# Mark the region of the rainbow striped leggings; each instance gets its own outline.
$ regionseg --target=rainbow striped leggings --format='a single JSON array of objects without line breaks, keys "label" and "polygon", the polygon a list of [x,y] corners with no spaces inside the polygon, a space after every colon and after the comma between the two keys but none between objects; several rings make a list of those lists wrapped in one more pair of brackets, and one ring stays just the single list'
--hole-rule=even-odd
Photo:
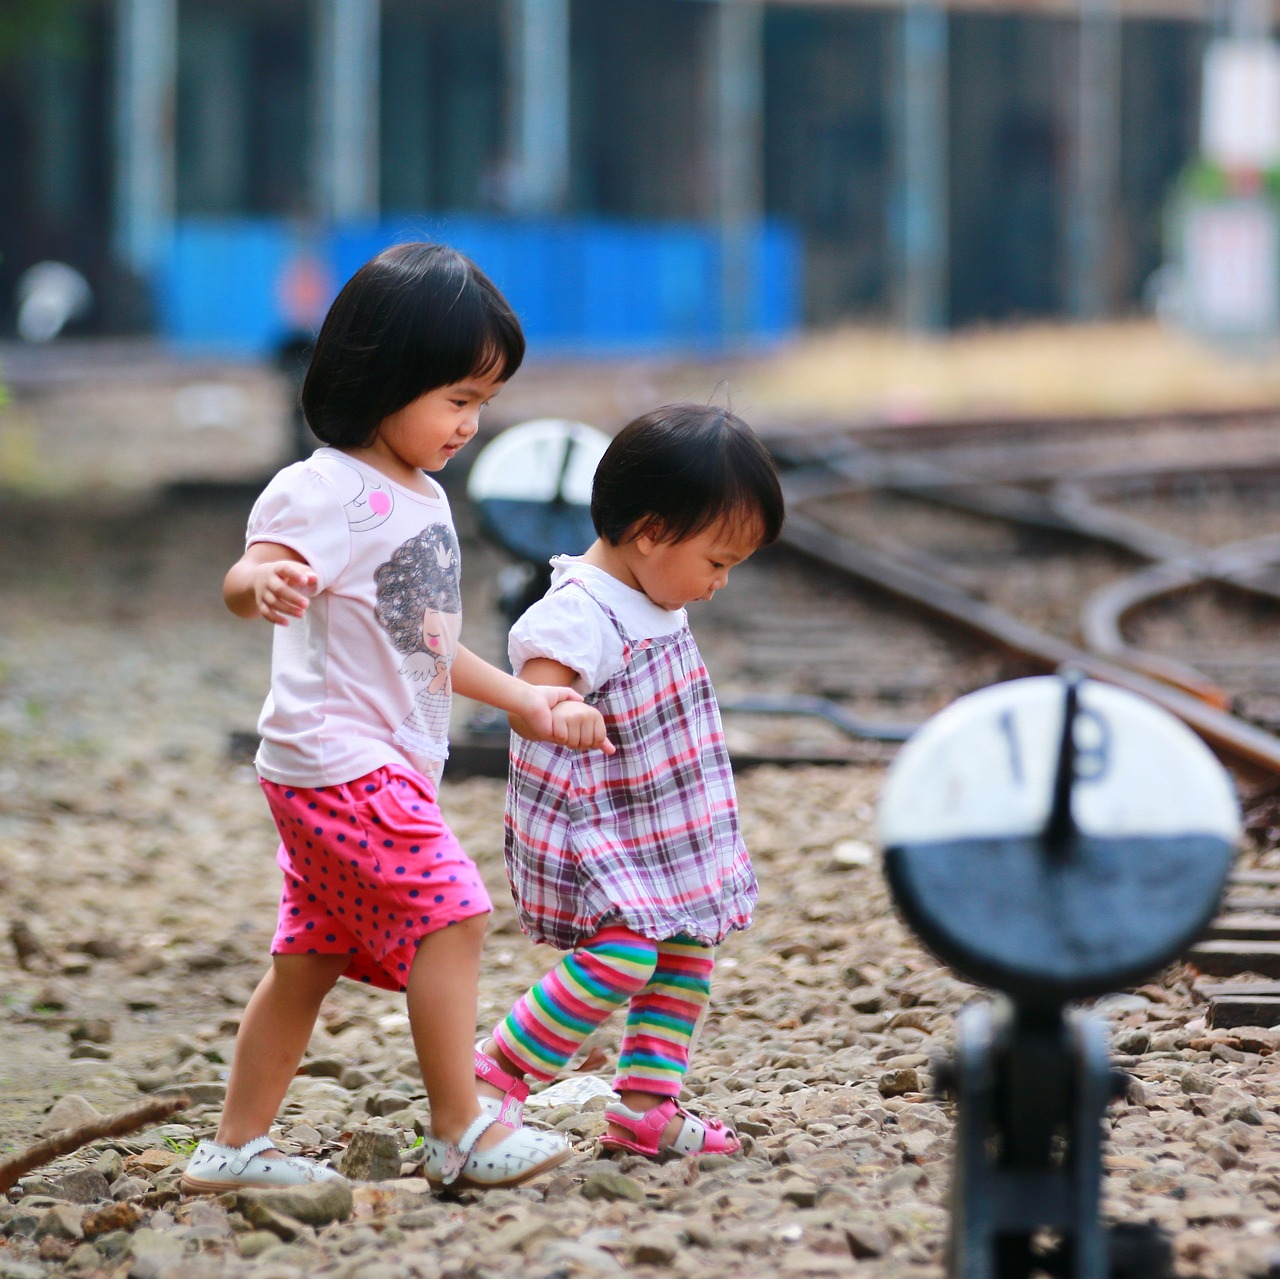
[{"label": "rainbow striped leggings", "polygon": [[613,1011],[627,1003],[628,1013],[614,1084],[615,1091],[637,1091],[672,1097],[678,1096],[688,1067],[690,1046],[697,1019],[709,1000],[714,954],[712,947],[681,937],[656,942],[621,926],[609,926],[573,951],[526,993],[492,1033],[501,1051],[527,1075],[548,1080],[563,1068],[585,1040]]}]

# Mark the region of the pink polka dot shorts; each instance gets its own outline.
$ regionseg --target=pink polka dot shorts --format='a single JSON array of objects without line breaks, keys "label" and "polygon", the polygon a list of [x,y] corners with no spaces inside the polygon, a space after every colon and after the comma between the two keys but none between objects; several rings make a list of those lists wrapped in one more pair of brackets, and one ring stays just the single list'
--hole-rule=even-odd
[{"label": "pink polka dot shorts", "polygon": [[432,932],[493,909],[478,871],[442,818],[431,782],[411,770],[390,765],[346,784],[310,789],[260,780],[282,841],[276,856],[284,876],[278,925],[271,947],[272,954],[349,954],[345,977],[387,989],[404,991],[417,947]]}]

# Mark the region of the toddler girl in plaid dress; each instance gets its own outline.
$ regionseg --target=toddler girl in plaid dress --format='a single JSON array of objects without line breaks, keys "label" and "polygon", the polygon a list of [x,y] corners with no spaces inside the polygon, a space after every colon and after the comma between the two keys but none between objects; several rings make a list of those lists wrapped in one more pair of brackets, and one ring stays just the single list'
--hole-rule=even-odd
[{"label": "toddler girl in plaid dress", "polygon": [[556,557],[550,591],[515,624],[509,644],[513,669],[526,681],[573,686],[586,701],[555,705],[556,742],[532,742],[513,734],[506,818],[505,859],[521,923],[530,936],[570,953],[524,996],[475,1051],[482,1103],[507,1124],[518,1126],[529,1077],[551,1079],[609,1013],[626,1005],[627,1016],[603,1145],[652,1156],[737,1151],[739,1138],[719,1120],[695,1117],[678,1104],[694,1027],[709,998],[715,947],[729,931],[748,926],[758,889],[738,827],[734,786],[713,689],[687,622],[685,606],[723,587],[732,568],[778,536],[785,511],[771,457],[743,421],[722,409],[674,404],[626,426],[607,450],[594,478],[591,511],[598,538],[582,557]]}]

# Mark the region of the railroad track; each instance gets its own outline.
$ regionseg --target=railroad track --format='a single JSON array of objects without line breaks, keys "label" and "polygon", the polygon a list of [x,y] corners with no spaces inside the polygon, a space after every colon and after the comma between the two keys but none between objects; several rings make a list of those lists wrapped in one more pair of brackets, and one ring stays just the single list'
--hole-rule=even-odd
[{"label": "railroad track", "polygon": [[[1241,710],[1240,665],[1234,670],[1236,685],[1177,656],[1147,649],[1130,639],[1125,629],[1146,607],[1208,588],[1272,609],[1280,602],[1280,413],[1248,412],[1173,419],[1163,416],[1110,421],[958,424],[854,431],[829,430],[772,442],[787,471],[791,513],[783,536],[790,548],[972,632],[1035,670],[1069,665],[1147,696],[1186,721],[1226,759],[1265,778],[1280,779],[1280,738]],[[1176,518],[1142,518],[1131,498],[1203,488],[1211,481],[1228,497],[1250,490],[1277,531],[1257,532],[1258,517],[1219,521],[1216,544],[1207,544],[1180,528]],[[1033,597],[1030,617],[995,579],[1056,537],[1059,560],[1074,560],[1071,585],[1060,593],[1072,607],[1047,611]]]},{"label": "railroad track", "polygon": [[[1032,672],[1074,666],[1089,676],[1136,691],[1178,716],[1204,738],[1234,772],[1246,811],[1246,823],[1260,848],[1274,847],[1280,832],[1280,724],[1280,657],[1270,625],[1280,616],[1280,412],[1079,423],[957,424],[895,430],[837,431],[773,442],[786,473],[790,512],[784,540],[793,551],[993,645],[1006,659]],[[1220,915],[1190,955],[1211,1026],[1280,1025],[1280,870],[1243,868],[1234,875]],[[1161,629],[1181,631],[1176,644],[1161,639]]]}]

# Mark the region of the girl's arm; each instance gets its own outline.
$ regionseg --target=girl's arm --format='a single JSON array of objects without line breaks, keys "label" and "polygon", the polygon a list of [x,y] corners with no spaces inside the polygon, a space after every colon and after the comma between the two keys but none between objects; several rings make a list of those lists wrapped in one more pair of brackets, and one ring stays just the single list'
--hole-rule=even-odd
[{"label": "girl's arm", "polygon": [[[551,708],[562,701],[582,701],[581,696],[568,686],[575,675],[569,670],[567,679],[536,684],[502,671],[477,656],[464,646],[459,644],[452,667],[453,689],[460,694],[507,712],[514,728],[518,720],[524,727],[515,730],[535,740],[554,740],[555,733]],[[535,664],[530,662],[525,672]]]},{"label": "girl's arm", "polygon": [[223,592],[224,601],[232,613],[243,618],[261,616],[277,625],[287,625],[290,618],[302,616],[310,602],[310,595],[317,583],[316,574],[298,553],[283,545],[267,542],[254,542],[231,568],[224,579]]},{"label": "girl's arm", "polygon": [[[561,702],[553,709],[554,729],[551,740],[574,749],[602,749],[608,756],[616,752],[607,736],[603,718],[597,709],[582,702]],[[522,668],[519,680],[539,686],[568,686],[579,677],[576,671],[551,658],[531,658]],[[511,728],[520,735],[531,740],[541,740],[530,725],[516,715],[510,713],[508,717]]]}]

